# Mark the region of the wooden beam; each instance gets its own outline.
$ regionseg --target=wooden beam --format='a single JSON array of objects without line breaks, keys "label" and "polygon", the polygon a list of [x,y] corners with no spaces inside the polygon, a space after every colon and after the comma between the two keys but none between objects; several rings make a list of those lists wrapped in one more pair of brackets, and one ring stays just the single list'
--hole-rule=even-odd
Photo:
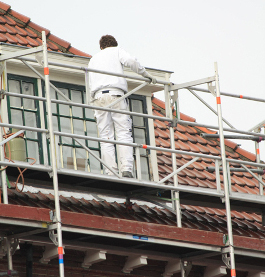
[{"label": "wooden beam", "polygon": [[122,271],[125,273],[129,273],[134,269],[142,266],[147,265],[147,256],[129,256],[124,266]]},{"label": "wooden beam", "polygon": [[[142,236],[156,238],[166,239],[185,242],[202,244],[220,247],[223,247],[223,235],[222,233],[185,228],[181,228],[174,226],[134,221],[117,218],[113,218],[88,214],[71,212],[65,211],[61,211],[62,223],[65,226],[71,226],[96,230],[100,230]],[[0,218],[6,218],[13,219],[15,224],[16,219],[19,219],[27,221],[44,222],[48,223],[51,222],[50,215],[49,216],[50,209],[22,206],[7,204],[0,204]],[[241,236],[233,236],[234,240],[234,246],[243,249],[265,251],[265,239],[252,238]]]},{"label": "wooden beam", "polygon": [[209,268],[208,266],[205,270],[203,277],[219,277],[227,275],[226,267],[224,266],[217,267],[211,266]]},{"label": "wooden beam", "polygon": [[98,250],[88,250],[87,252],[86,250],[86,255],[84,259],[84,262],[82,263],[82,267],[87,268],[89,268],[92,264],[100,262],[106,260],[106,251]]},{"label": "wooden beam", "polygon": [[163,273],[163,277],[169,277],[173,275],[175,273],[180,273],[181,271],[181,264],[180,260],[173,260],[168,262],[165,268],[165,272]]}]

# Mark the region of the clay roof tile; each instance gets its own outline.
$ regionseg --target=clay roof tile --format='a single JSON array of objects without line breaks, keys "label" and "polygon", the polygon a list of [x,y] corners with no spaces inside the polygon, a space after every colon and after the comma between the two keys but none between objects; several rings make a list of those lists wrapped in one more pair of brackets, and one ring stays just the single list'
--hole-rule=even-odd
[{"label": "clay roof tile", "polygon": [[7,21],[6,20],[2,14],[0,17],[0,24],[6,24]]},{"label": "clay roof tile", "polygon": [[1,2],[0,3],[0,9],[4,10],[6,13],[11,7],[11,6],[5,3]]},{"label": "clay roof tile", "polygon": [[56,42],[54,43],[58,44],[68,50],[69,46],[70,48],[70,43],[52,34],[50,34],[48,38],[53,42]]},{"label": "clay roof tile", "polygon": [[30,18],[19,13],[13,10],[10,10],[9,13],[10,14],[21,21],[26,24],[30,21]]},{"label": "clay roof tile", "polygon": [[48,36],[50,34],[50,30],[47,29],[41,26],[34,23],[35,22],[30,21],[28,24],[29,27],[41,33],[43,31],[45,31],[45,35]]}]

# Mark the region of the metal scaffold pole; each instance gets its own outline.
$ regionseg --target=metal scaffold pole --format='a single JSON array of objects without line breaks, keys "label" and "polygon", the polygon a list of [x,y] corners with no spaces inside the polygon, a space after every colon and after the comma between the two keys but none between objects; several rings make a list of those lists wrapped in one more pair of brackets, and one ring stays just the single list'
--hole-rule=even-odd
[{"label": "metal scaffold pole", "polygon": [[221,155],[223,166],[223,178],[225,197],[226,214],[227,218],[228,243],[229,250],[230,254],[231,277],[236,277],[235,263],[234,250],[233,241],[232,224],[231,213],[230,204],[229,189],[229,185],[228,178],[230,178],[230,176],[228,176],[227,165],[226,155],[225,150],[225,146],[223,130],[222,114],[221,105],[220,89],[219,84],[219,80],[217,63],[215,62],[214,67],[215,65],[215,73],[216,93],[216,97],[218,116],[218,120],[220,139]]},{"label": "metal scaffold pole", "polygon": [[[179,192],[175,191],[171,191],[172,199],[172,203],[173,207],[176,212],[177,224],[178,227],[182,227],[181,218],[181,210],[179,198]],[[169,85],[165,85],[164,87],[165,97],[165,107],[166,117],[169,117],[172,121],[173,117],[173,113],[172,108],[170,103],[171,99]],[[175,151],[175,146],[174,129],[172,125],[172,123],[169,128],[171,149]],[[172,170],[174,173],[177,169],[176,159],[176,155],[177,154],[173,153],[171,154],[172,160]],[[177,187],[178,185],[178,181],[177,174],[174,174],[173,178],[174,182],[174,186]],[[169,77],[167,74],[167,81],[169,81]]]},{"label": "metal scaffold pole", "polygon": [[49,74],[48,59],[46,37],[44,30],[42,33],[43,51],[44,65],[45,85],[47,102],[48,124],[50,139],[50,154],[52,166],[53,182],[54,192],[55,208],[55,212],[54,221],[56,222],[57,228],[58,252],[60,277],[64,277],[64,265],[63,256],[62,233],[61,222],[60,205],[59,198],[58,181],[57,168],[56,164],[55,147],[54,135],[52,117],[51,103],[50,88]]}]

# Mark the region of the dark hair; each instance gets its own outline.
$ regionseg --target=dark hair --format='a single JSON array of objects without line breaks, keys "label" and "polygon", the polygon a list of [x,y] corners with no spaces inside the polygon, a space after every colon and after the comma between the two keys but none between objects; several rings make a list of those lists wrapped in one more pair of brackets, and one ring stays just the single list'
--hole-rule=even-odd
[{"label": "dark hair", "polygon": [[113,36],[109,35],[104,35],[106,36],[102,36],[99,42],[100,46],[100,48],[104,49],[108,47],[113,47],[118,46],[118,44],[116,40]]}]

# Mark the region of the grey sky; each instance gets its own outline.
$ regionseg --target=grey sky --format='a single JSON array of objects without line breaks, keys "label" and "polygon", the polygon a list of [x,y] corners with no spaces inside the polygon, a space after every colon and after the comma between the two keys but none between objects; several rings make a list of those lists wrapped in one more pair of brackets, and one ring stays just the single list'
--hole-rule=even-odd
[{"label": "grey sky", "polygon": [[[126,0],[74,0],[41,1],[31,0],[7,0],[2,2],[6,2],[16,11],[30,17],[32,21],[48,29],[55,35],[70,42],[75,47],[92,55],[98,52],[98,39],[105,34],[112,34],[117,38],[119,45],[135,56],[144,66],[149,67],[174,71],[171,81],[177,83],[189,81],[214,75],[214,61],[218,62],[221,91],[251,96],[265,99],[265,0],[225,0],[221,1],[209,0],[163,0]],[[231,98],[222,97],[223,116],[239,130],[248,130],[265,119],[265,103],[261,103]],[[182,90],[180,94],[180,111],[196,118],[197,122],[208,124],[217,125],[217,118],[193,96],[187,91]],[[198,94],[216,109],[215,98],[210,95]],[[246,143],[239,141],[248,150],[254,153],[254,143]],[[265,159],[265,142],[261,143],[262,158]]]}]

